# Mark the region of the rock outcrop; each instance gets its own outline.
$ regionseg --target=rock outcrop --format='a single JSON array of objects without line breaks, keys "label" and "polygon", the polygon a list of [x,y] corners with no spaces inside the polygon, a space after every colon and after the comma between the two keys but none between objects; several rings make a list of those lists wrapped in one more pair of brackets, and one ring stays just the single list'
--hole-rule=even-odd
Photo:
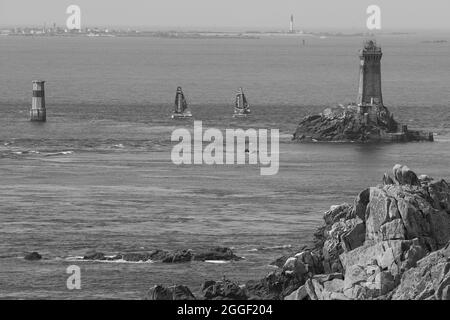
[{"label": "rock outcrop", "polygon": [[202,289],[203,294],[205,299],[216,300],[246,300],[247,296],[243,287],[225,278],[221,281],[207,281],[203,284]]},{"label": "rock outcrop", "polygon": [[216,247],[214,248],[205,250],[205,251],[198,252],[194,253],[193,258],[193,260],[200,261],[206,261],[211,260],[209,261],[217,260],[228,261],[233,260],[235,261],[243,259],[235,255],[231,249],[224,247]]},{"label": "rock outcrop", "polygon": [[30,261],[34,261],[41,260],[42,258],[42,256],[37,252],[30,252],[32,253],[27,253],[24,258],[26,260]]},{"label": "rock outcrop", "polygon": [[166,287],[159,285],[157,285],[151,288],[150,288],[145,299],[150,300],[196,300],[195,297],[187,286],[179,285],[175,285],[170,287]]},{"label": "rock outcrop", "polygon": [[[314,245],[295,254],[281,257],[271,264],[280,268],[262,279],[249,281],[243,285],[227,280],[217,282],[209,281],[203,285],[204,299],[254,299],[317,300],[408,299],[450,299],[450,186],[443,180],[436,180],[424,175],[418,176],[406,166],[396,165],[393,169],[392,178],[388,173],[383,176],[382,183],[377,186],[368,188],[359,193],[352,204],[344,204],[333,206],[324,214],[324,224],[315,232]],[[220,249],[227,258],[233,256],[228,250]],[[209,254],[197,256],[203,259],[210,258]]]},{"label": "rock outcrop", "polygon": [[283,270],[280,272],[270,272],[265,278],[258,280],[251,280],[245,283],[244,289],[246,294],[249,299],[268,300],[279,300],[295,291],[306,279],[304,272],[306,271],[301,267],[293,270],[287,269]]},{"label": "rock outcrop", "polygon": [[[407,126],[401,125],[395,121],[393,116],[385,106],[379,105],[361,107],[354,105],[350,105],[346,107],[341,105],[335,107],[326,109],[322,113],[305,117],[299,124],[293,136],[293,140],[300,142],[315,142],[319,141],[332,142],[397,142],[420,141],[433,141],[433,133],[408,130]],[[372,108],[367,114],[368,108]]]},{"label": "rock outcrop", "polygon": [[417,262],[416,266],[404,272],[399,285],[393,294],[392,299],[395,300],[421,300],[425,299],[430,300],[450,300],[450,242],[442,249],[433,252],[424,258]]},{"label": "rock outcrop", "polygon": [[104,253],[95,251],[88,251],[83,258],[85,260],[114,261],[121,260],[129,262],[137,262],[156,261],[166,263],[180,263],[194,261],[221,260],[219,261],[237,261],[243,259],[235,255],[231,249],[224,247],[216,247],[214,248],[208,248],[204,250],[195,251],[190,249],[186,250],[170,251],[156,249],[150,252],[130,253],[123,253],[111,256],[106,256]]},{"label": "rock outcrop", "polygon": [[443,299],[447,297],[447,287],[450,283],[450,260],[448,256],[450,252],[450,188],[444,180],[435,181],[427,176],[418,176],[406,166],[396,165],[393,169],[393,179],[385,173],[382,184],[362,191],[355,199],[353,205],[345,204],[333,206],[324,215],[325,224],[317,231],[314,251],[319,255],[325,274],[342,274],[342,281],[323,279],[323,275],[314,275],[285,299],[319,299],[411,299],[424,298]]},{"label": "rock outcrop", "polygon": [[156,250],[146,253],[129,253],[119,254],[110,258],[106,258],[112,260],[122,260],[130,262],[135,262],[156,261],[162,261],[162,260],[167,258],[168,256],[168,252],[163,250]]}]

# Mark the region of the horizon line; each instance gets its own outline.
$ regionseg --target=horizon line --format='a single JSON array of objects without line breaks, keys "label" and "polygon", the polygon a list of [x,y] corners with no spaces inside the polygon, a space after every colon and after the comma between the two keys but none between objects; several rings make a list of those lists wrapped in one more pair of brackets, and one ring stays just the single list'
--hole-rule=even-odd
[{"label": "horizon line", "polygon": [[[201,26],[189,25],[179,26],[147,25],[110,24],[91,24],[87,23],[82,26],[81,30],[88,28],[139,28],[147,31],[154,30],[159,31],[163,30],[168,31],[173,31],[177,30],[184,31],[218,31],[220,30],[224,32],[230,31],[237,32],[254,32],[289,31],[289,28],[284,26]],[[380,30],[368,30],[367,28],[355,27],[344,27],[322,26],[320,27],[312,27],[296,28],[295,32],[315,32],[319,31],[352,32],[360,32],[364,33],[369,32],[383,33],[401,32],[410,31],[408,32],[433,31],[450,32],[450,28],[439,28],[435,27],[423,28],[406,27],[384,28]],[[40,24],[36,23],[2,24],[0,24],[0,28],[27,28],[52,27],[54,22],[44,22]],[[66,28],[65,24],[56,24],[57,27]]]}]

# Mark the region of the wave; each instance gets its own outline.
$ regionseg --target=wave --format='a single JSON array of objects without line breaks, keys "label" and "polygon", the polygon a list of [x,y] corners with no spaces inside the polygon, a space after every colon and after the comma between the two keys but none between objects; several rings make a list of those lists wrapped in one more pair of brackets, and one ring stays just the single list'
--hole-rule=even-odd
[{"label": "wave", "polygon": [[205,260],[204,262],[208,263],[219,264],[223,264],[230,263],[230,261],[222,260]]},{"label": "wave", "polygon": [[66,257],[64,260],[68,261],[72,261],[83,260],[84,256],[68,256],[70,257]]},{"label": "wave", "polygon": [[[128,261],[123,259],[119,259],[117,260],[90,260],[91,261],[106,263],[118,263],[135,264],[141,264],[146,263],[146,264],[150,263],[154,263],[154,261],[153,260],[149,260],[141,261],[143,260],[137,261]],[[88,260],[86,260],[86,261],[90,261]]]},{"label": "wave", "polygon": [[446,143],[450,142],[450,137],[447,137],[443,138],[440,136],[435,136],[434,141],[437,142],[442,143]]},{"label": "wave", "polygon": [[20,155],[35,154],[40,154],[40,152],[35,150],[27,150],[25,151],[17,151],[13,152],[13,154]]},{"label": "wave", "polygon": [[21,156],[34,155],[41,155],[45,157],[50,156],[69,155],[74,153],[74,151],[67,150],[67,151],[47,152],[43,152],[35,150],[23,150],[19,151],[7,151],[7,153],[11,152],[12,154]]},{"label": "wave", "polygon": [[249,249],[246,251],[252,252],[261,251],[278,250],[288,249],[292,248],[292,245],[288,244],[286,245],[282,245],[266,247],[260,247]]},{"label": "wave", "polygon": [[154,261],[149,259],[150,260],[130,261],[122,259],[111,259],[116,256],[106,256],[104,257],[108,259],[103,260],[97,259],[90,260],[88,259],[84,259],[84,256],[74,256],[70,257],[66,257],[64,260],[66,261],[75,262],[91,262],[112,263],[120,263],[135,264],[150,263],[154,263]]},{"label": "wave", "polygon": [[57,152],[45,153],[42,155],[46,156],[50,156],[65,155],[69,155],[75,153],[72,151],[59,151],[61,152]]}]

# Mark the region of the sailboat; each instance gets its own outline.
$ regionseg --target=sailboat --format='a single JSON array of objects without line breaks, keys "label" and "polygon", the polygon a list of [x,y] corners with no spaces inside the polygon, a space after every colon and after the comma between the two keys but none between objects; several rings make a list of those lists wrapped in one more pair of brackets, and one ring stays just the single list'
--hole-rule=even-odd
[{"label": "sailboat", "polygon": [[184,95],[181,87],[178,87],[176,93],[174,111],[173,109],[172,119],[177,118],[181,118],[192,117],[192,115],[188,108],[187,102]]},{"label": "sailboat", "polygon": [[249,113],[250,115],[250,107],[248,103],[242,88],[239,88],[236,97],[234,112],[233,117],[246,117]]}]

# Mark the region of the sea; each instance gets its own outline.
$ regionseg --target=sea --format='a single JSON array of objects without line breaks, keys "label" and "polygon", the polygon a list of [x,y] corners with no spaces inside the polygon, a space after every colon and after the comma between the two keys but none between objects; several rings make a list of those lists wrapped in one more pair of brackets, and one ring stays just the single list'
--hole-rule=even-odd
[{"label": "sea", "polygon": [[[450,40],[450,34],[413,34],[380,34],[376,39],[383,51],[382,74],[384,103],[399,121],[411,128],[435,132],[435,143],[380,144],[328,143],[299,144],[291,140],[297,125],[305,115],[320,112],[327,107],[356,101],[359,65],[358,51],[363,45],[364,37],[262,36],[258,39],[178,39],[110,37],[28,37],[0,36],[0,299],[143,299],[150,286],[184,284],[199,296],[201,284],[207,280],[220,280],[224,276],[239,283],[263,277],[275,269],[269,264],[275,259],[311,244],[313,234],[330,206],[352,201],[361,190],[380,183],[384,172],[390,172],[396,163],[406,164],[417,173],[450,180],[450,43],[435,40]],[[279,170],[276,175],[261,176],[260,165],[175,165],[171,159],[171,133],[178,128],[193,130],[193,120],[201,120],[204,128],[278,129],[280,133]],[[117,253],[191,249],[201,250],[216,246],[230,247],[244,260],[224,263],[198,262],[174,264],[85,261],[76,260],[91,249],[110,255]],[[29,122],[33,80],[45,80],[47,123]],[[177,86],[183,87],[193,119],[175,120],[170,119]],[[243,87],[253,113],[246,119],[231,118],[237,87]],[[69,290],[67,268],[72,265],[80,266],[81,289]],[[39,261],[25,261],[24,254],[38,251],[44,258]]]}]

